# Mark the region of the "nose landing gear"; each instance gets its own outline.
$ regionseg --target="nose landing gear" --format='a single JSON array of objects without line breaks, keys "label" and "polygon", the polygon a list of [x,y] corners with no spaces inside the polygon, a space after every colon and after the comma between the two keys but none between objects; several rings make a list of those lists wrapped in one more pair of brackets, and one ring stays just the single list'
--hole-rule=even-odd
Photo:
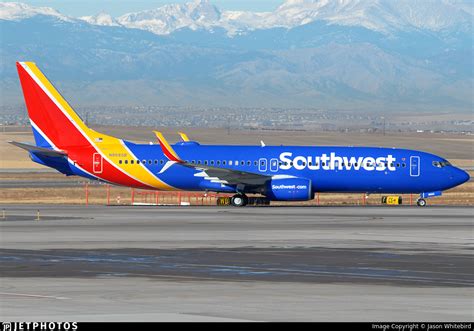
[{"label": "nose landing gear", "polygon": [[420,195],[418,199],[417,200],[417,205],[421,207],[423,207],[427,205],[425,198],[430,198],[440,196],[442,195],[442,191],[435,191],[433,192],[426,192],[420,193]]},{"label": "nose landing gear", "polygon": [[420,198],[416,201],[417,205],[417,206],[424,207],[425,207],[427,203],[425,199],[421,198]]}]

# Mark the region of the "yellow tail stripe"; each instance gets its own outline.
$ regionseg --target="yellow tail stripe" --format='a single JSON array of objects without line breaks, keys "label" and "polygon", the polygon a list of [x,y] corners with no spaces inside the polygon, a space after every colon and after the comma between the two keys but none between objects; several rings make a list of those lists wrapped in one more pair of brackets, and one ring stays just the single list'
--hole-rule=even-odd
[{"label": "yellow tail stripe", "polygon": [[[92,145],[101,153],[104,158],[124,173],[132,178],[152,187],[163,190],[173,190],[174,188],[160,180],[155,176],[143,165],[119,164],[119,159],[132,159],[136,160],[136,157],[122,144],[120,139],[100,133],[88,128],[67,102],[33,62],[22,62],[36,77],[51,96],[55,102],[59,104],[71,120],[86,136]],[[113,181],[113,178],[107,180]],[[115,156],[120,154],[120,157]]]}]

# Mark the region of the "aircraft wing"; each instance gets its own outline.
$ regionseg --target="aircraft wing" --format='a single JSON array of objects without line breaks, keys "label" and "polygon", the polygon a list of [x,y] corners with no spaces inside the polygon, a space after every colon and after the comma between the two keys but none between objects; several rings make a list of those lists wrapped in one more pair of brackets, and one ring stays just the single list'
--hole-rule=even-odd
[{"label": "aircraft wing", "polygon": [[26,150],[30,152],[32,152],[46,156],[55,157],[60,157],[67,156],[67,152],[53,150],[46,148],[40,147],[30,144],[26,143],[22,143],[13,141],[9,141],[8,143]]},{"label": "aircraft wing", "polygon": [[259,186],[265,184],[265,182],[272,178],[271,176],[264,175],[224,168],[221,168],[209,166],[192,164],[184,162],[186,163],[181,163],[181,165],[202,171],[194,175],[215,182],[219,182],[225,184],[233,185],[237,185],[242,184],[246,186]]},{"label": "aircraft wing", "polygon": [[[161,132],[154,131],[164,153],[170,161],[170,165],[174,163],[201,171],[200,173],[194,174],[212,182],[233,185],[260,186],[273,177],[270,176],[230,169],[191,163],[185,161],[181,159],[165,139]],[[163,168],[166,170],[167,166]]]}]

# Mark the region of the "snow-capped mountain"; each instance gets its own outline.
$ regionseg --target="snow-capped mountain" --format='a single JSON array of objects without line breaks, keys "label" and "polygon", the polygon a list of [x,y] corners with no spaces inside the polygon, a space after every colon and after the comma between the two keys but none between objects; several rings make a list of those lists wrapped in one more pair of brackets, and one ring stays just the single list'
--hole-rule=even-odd
[{"label": "snow-capped mountain", "polygon": [[14,2],[0,2],[0,19],[4,20],[17,21],[30,18],[38,15],[49,16],[64,21],[73,21],[73,19],[56,11],[55,9],[47,7],[36,7],[30,6],[26,4]]},{"label": "snow-capped mountain", "polygon": [[[182,28],[212,30],[216,28],[223,28],[230,36],[242,32],[279,27],[292,28],[317,21],[324,21],[330,24],[361,27],[385,33],[390,33],[394,31],[417,29],[437,31],[463,25],[472,26],[474,19],[474,1],[468,0],[310,0],[285,0],[274,12],[222,11],[208,0],[196,0],[183,4],[170,4],[154,9],[131,13],[114,18],[106,13],[101,13],[97,15],[78,18],[93,25],[108,26],[121,26],[145,30],[160,35],[167,35]],[[61,14],[52,8],[40,7],[34,7],[19,3],[0,3],[0,19],[11,20],[25,19],[37,15],[44,15],[53,16],[61,20],[70,21],[75,19]]]},{"label": "snow-capped mountain", "polygon": [[156,9],[126,14],[118,18],[117,21],[124,26],[131,28],[136,28],[150,31],[157,34],[168,34],[180,28],[189,28],[193,30],[200,28],[208,29],[217,25],[221,18],[221,13],[219,9],[206,0],[191,2],[184,4],[170,4]]},{"label": "snow-capped mountain", "polygon": [[273,12],[221,11],[207,0],[197,0],[181,5],[167,5],[156,9],[127,14],[120,17],[116,20],[124,26],[146,30],[162,35],[171,33],[177,29],[186,28],[193,30],[202,29],[223,28],[231,35],[241,31],[280,27],[291,28],[320,20],[329,22],[333,24],[351,26],[359,26],[386,33],[398,30],[421,29],[436,31],[463,24],[472,24],[473,20],[472,10],[474,3],[464,0],[312,0],[287,0]]},{"label": "snow-capped mountain", "polygon": [[91,16],[86,16],[80,17],[78,18],[90,24],[94,25],[105,26],[120,26],[120,23],[110,15],[105,13],[99,13],[99,14]]},{"label": "snow-capped mountain", "polygon": [[289,27],[300,25],[318,20],[322,20],[341,25],[360,26],[373,30],[387,32],[395,30],[405,30],[413,28],[424,29],[436,31],[463,23],[472,22],[473,15],[464,9],[467,7],[473,7],[474,2],[450,0],[323,0],[288,0],[274,11],[273,19],[284,23]]},{"label": "snow-capped mountain", "polygon": [[81,102],[126,104],[130,103],[222,105],[324,107],[345,109],[410,110],[454,109],[471,111],[474,103],[472,89],[473,75],[473,0],[287,0],[272,12],[222,11],[209,1],[202,0],[176,5],[168,5],[115,18],[105,13],[79,18],[68,17],[50,8],[39,8],[17,3],[0,3],[0,87],[3,103],[17,104],[21,102],[14,62],[20,60],[31,60],[41,65],[55,81],[69,85]]}]

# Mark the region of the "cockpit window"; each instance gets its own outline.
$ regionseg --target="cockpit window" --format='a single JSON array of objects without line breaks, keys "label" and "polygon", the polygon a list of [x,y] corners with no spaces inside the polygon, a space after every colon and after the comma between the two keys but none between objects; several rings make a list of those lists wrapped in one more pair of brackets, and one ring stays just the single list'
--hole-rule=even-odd
[{"label": "cockpit window", "polygon": [[451,163],[447,161],[434,161],[432,162],[433,166],[440,168],[446,167],[447,166],[451,166]]}]

